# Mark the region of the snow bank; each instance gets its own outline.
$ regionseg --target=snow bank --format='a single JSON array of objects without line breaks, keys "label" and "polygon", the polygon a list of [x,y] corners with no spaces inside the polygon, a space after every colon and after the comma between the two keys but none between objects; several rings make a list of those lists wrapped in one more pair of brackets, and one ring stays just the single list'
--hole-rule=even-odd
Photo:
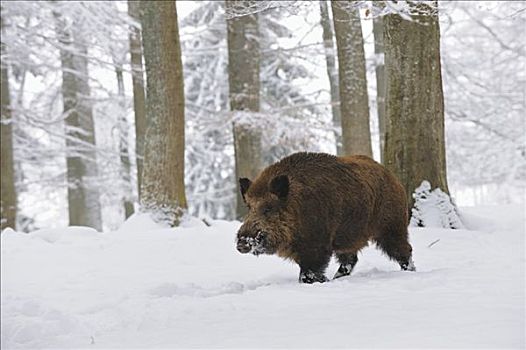
[{"label": "snow bank", "polygon": [[[241,255],[235,250],[234,239],[239,222],[209,221],[210,227],[195,219],[184,220],[184,227],[173,229],[157,225],[144,215],[134,215],[118,231],[105,233],[78,227],[36,231],[28,235],[6,230],[1,234],[1,349],[71,348],[152,348],[225,347],[229,348],[396,347],[471,347],[524,347],[524,263],[524,208],[516,207],[462,209],[469,228],[477,227],[478,231],[425,228],[410,228],[417,273],[403,272],[372,247],[364,250],[353,274],[349,277],[323,284],[305,285],[297,283],[298,267],[274,257]],[[331,277],[338,267],[332,262],[327,273]]]},{"label": "snow bank", "polygon": [[410,226],[419,227],[433,227],[459,229],[465,228],[458,213],[458,210],[455,204],[449,196],[439,188],[432,190],[429,182],[424,180],[419,187],[414,190],[413,197],[415,201],[410,220]]}]

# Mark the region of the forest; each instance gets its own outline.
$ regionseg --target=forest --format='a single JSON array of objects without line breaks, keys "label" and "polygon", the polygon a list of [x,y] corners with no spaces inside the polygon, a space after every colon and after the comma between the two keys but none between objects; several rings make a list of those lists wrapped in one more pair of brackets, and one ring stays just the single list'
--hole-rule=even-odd
[{"label": "forest", "polygon": [[[524,259],[526,176],[526,7],[525,1],[353,1],[349,0],[101,1],[1,1],[1,168],[0,221],[2,252],[2,348],[150,348],[395,347],[482,347],[517,348],[525,345]],[[382,165],[402,184],[407,205],[409,235],[418,271],[410,276],[372,247],[362,251],[352,277],[317,286],[310,292],[296,284],[297,267],[269,255],[256,259],[235,251],[236,235],[249,211],[242,179],[255,180],[266,167],[298,152],[324,153],[340,157],[366,155]],[[404,321],[413,322],[431,313],[432,318],[410,330],[400,324],[379,337],[367,322],[389,327],[397,312]],[[352,311],[366,321],[353,342],[341,333]],[[334,296],[335,305],[321,302],[325,308],[302,317],[302,307],[312,308],[324,292]],[[456,319],[442,332],[435,326],[451,316]],[[417,294],[402,300],[403,311],[394,306],[407,290]],[[360,301],[366,299],[379,310],[372,313]],[[497,316],[487,324],[479,321],[489,313]],[[322,336],[332,328],[338,335],[328,340]],[[272,302],[278,293],[288,308]],[[354,291],[356,300],[338,308]],[[210,334],[200,335],[200,327],[208,327]],[[338,268],[331,259],[329,271]],[[241,313],[252,317],[246,324]],[[448,292],[462,296],[451,300]],[[491,263],[482,257],[494,254]],[[310,327],[322,329],[310,334]]]},{"label": "forest", "polygon": [[[68,224],[115,229],[136,210],[153,206],[204,218],[235,219],[244,212],[236,186],[238,174],[253,178],[262,168],[296,151],[373,155],[399,174],[408,170],[403,181],[410,194],[426,179],[465,205],[520,202],[526,171],[524,140],[524,21],[520,3],[444,3],[440,27],[435,16],[434,31],[418,33],[409,27],[413,22],[389,23],[383,14],[407,13],[408,8],[362,2],[351,3],[351,21],[346,23],[346,2],[335,2],[333,8],[324,2],[257,2],[228,5],[219,1],[184,3],[185,16],[176,21],[176,8],[148,7],[142,18],[139,3],[99,2],[6,2],[2,4],[2,225],[25,231]],[[397,47],[428,45],[425,51],[414,52],[420,67],[389,67],[389,60],[396,61]],[[170,50],[163,48],[158,12],[171,13],[168,22],[178,24]],[[408,93],[426,96],[424,105],[394,105]],[[418,72],[418,77],[399,92],[386,84],[400,85],[400,79]],[[405,160],[393,159],[402,142]],[[154,92],[166,84],[170,86],[163,97]],[[414,169],[400,169],[400,162],[411,163]],[[340,92],[357,97],[339,101]],[[405,34],[385,36],[400,29]],[[428,163],[415,163],[424,155]],[[361,27],[357,11],[363,11]],[[150,71],[150,86],[144,75]],[[148,19],[155,18],[150,29]],[[169,75],[173,80],[162,82]]]}]

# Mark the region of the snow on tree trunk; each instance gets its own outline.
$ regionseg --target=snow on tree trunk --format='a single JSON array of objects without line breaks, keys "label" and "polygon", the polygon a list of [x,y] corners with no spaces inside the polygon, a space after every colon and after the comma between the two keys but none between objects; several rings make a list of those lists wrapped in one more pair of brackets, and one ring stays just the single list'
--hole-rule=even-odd
[{"label": "snow on tree trunk", "polygon": [[[13,152],[13,134],[11,106],[9,87],[8,72],[7,66],[2,63],[1,70],[1,108],[0,131],[0,201],[0,230],[9,227],[16,229],[17,199],[15,184],[15,178]],[[4,59],[5,51],[5,46],[2,40],[1,47],[1,55]],[[3,35],[3,18],[0,18],[0,25]]]},{"label": "snow on tree trunk", "polygon": [[119,140],[119,150],[121,163],[122,179],[124,183],[124,191],[123,202],[126,220],[134,213],[134,209],[132,195],[133,193],[131,183],[131,169],[128,146],[128,123],[126,119],[125,94],[124,88],[123,71],[121,64],[116,64],[116,75],[118,86],[118,90],[120,110],[121,113],[118,118]]},{"label": "snow on tree trunk", "polygon": [[359,154],[372,156],[371,136],[369,122],[369,113],[365,58],[361,25],[358,10],[353,7],[352,1],[341,1],[331,0],[338,56],[340,103],[342,129],[343,151],[344,155]]},{"label": "snow on tree trunk", "polygon": [[429,181],[423,181],[419,187],[415,191],[413,195],[415,202],[411,215],[410,226],[429,227],[440,227],[445,228],[460,229],[464,228],[457,207],[451,198],[439,188],[432,190]]},{"label": "snow on tree trunk", "polygon": [[437,8],[420,2],[417,6],[411,4],[413,21],[405,20],[400,15],[390,14],[384,17],[385,62],[386,76],[386,113],[387,123],[385,151],[385,164],[401,181],[405,188],[410,209],[413,203],[412,192],[425,180],[429,181],[433,189],[437,187],[449,195],[446,174],[445,145],[444,138],[444,107],[440,59],[440,37]]},{"label": "snow on tree trunk", "polygon": [[339,84],[336,64],[333,31],[328,9],[327,0],[319,0],[320,8],[321,25],[323,30],[323,40],[325,53],[327,73],[329,78],[331,98],[331,107],[333,118],[333,126],[335,129],[335,134],[337,155],[341,155],[342,153],[341,127],[342,127],[341,121],[339,89]]},{"label": "snow on tree trunk", "polygon": [[151,213],[154,220],[172,225],[178,225],[187,206],[184,185],[184,95],[183,74],[176,7],[174,1],[153,1],[151,2],[141,2],[141,20],[147,83],[146,106],[147,126],[144,149],[144,166],[141,187],[141,203],[144,210]]},{"label": "snow on tree trunk", "polygon": [[376,16],[373,20],[374,50],[375,52],[375,67],[377,100],[377,111],[379,130],[380,152],[380,159],[382,163],[384,163],[385,157],[385,132],[386,128],[385,123],[385,74],[384,55],[383,18],[380,16]]},{"label": "snow on tree trunk", "polygon": [[92,102],[90,98],[90,88],[88,82],[88,72],[87,47],[77,26],[70,20],[55,12],[55,17],[57,21],[57,34],[61,44],[60,53],[62,68],[62,88],[63,106],[66,140],[66,151],[69,225],[89,226],[98,230],[102,230],[101,208],[97,181],[98,175],[94,122],[92,111]]},{"label": "snow on tree trunk", "polygon": [[[228,63],[229,83],[229,95],[230,107],[232,111],[241,111],[245,114],[249,112],[258,112],[260,107],[259,95],[260,91],[260,58],[258,14],[251,14],[240,17],[227,18]],[[236,178],[243,177],[253,179],[263,169],[261,132],[256,126],[249,123],[240,122],[234,117],[233,127],[236,168]],[[239,219],[244,216],[247,210],[240,193],[238,181],[236,179],[237,195],[236,215]],[[226,6],[227,12],[246,5],[250,5],[251,1],[242,1],[226,0]],[[246,120],[251,118],[242,118]]]},{"label": "snow on tree trunk", "polygon": [[[129,37],[130,53],[130,57],[132,72],[133,96],[133,102],[135,118],[135,139],[136,144],[135,148],[137,172],[137,182],[139,197],[142,180],[144,149],[144,141],[146,130],[146,123],[145,98],[142,55],[143,57],[141,31],[137,26],[133,26],[130,30]],[[140,8],[138,1],[128,0],[128,12],[129,16],[137,21],[140,21]]]}]

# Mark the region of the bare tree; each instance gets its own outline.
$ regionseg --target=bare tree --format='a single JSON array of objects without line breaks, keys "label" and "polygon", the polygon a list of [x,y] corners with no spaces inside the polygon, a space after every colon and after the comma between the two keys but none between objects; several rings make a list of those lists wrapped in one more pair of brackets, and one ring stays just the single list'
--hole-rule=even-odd
[{"label": "bare tree", "polygon": [[[14,158],[13,155],[13,134],[10,91],[9,91],[8,68],[4,63],[5,47],[3,40],[1,46],[2,65],[1,66],[1,105],[0,136],[1,148],[0,156],[0,230],[9,227],[16,229],[17,197],[15,183]],[[0,17],[0,26],[3,35],[4,27],[3,18]]]},{"label": "bare tree", "polygon": [[343,153],[347,155],[360,154],[372,156],[371,137],[369,123],[369,113],[365,59],[362,32],[359,14],[352,1],[331,0],[338,55],[340,102],[343,146]]},{"label": "bare tree", "polygon": [[126,118],[125,95],[122,62],[115,62],[115,69],[118,86],[118,91],[120,110],[120,114],[118,118],[119,140],[119,150],[121,163],[122,167],[121,171],[125,189],[123,199],[124,210],[126,219],[130,217],[134,212],[134,207],[132,198],[131,175],[131,168],[128,145],[128,123]]},{"label": "bare tree", "polygon": [[[143,55],[142,50],[142,42],[141,31],[138,26],[134,26],[130,29],[129,40],[132,72],[133,94],[133,100],[135,119],[135,137],[136,143],[135,147],[137,171],[137,182],[139,197],[142,180],[144,149],[144,141],[146,130],[146,112],[145,108],[146,102],[145,98],[143,64],[142,59]],[[128,0],[128,12],[129,16],[139,22],[140,20],[140,8],[139,1]]]},{"label": "bare tree", "polygon": [[[260,58],[258,14],[249,14],[239,17],[234,17],[227,19],[228,58],[229,90],[230,107],[232,111],[253,112],[258,112],[260,107],[260,79],[259,75],[260,69]],[[243,177],[254,178],[262,168],[261,133],[251,122],[249,118],[235,118],[233,127],[237,178]],[[246,1],[226,0],[226,11],[229,12],[244,6],[249,6],[254,1]],[[245,215],[246,209],[238,189],[237,194],[237,217],[239,218]]]},{"label": "bare tree", "polygon": [[333,125],[335,129],[337,155],[341,155],[342,153],[341,127],[342,127],[341,121],[339,89],[339,84],[336,63],[336,55],[333,36],[333,30],[328,8],[327,0],[319,0],[320,8],[321,25],[323,30],[323,41],[325,53],[327,72],[330,84],[331,102],[331,107],[333,118]]},{"label": "bare tree", "polygon": [[396,14],[390,14],[384,17],[385,60],[386,78],[386,111],[387,123],[385,153],[385,165],[397,175],[405,187],[408,200],[412,207],[413,202],[412,193],[424,180],[429,181],[432,187],[448,193],[446,170],[444,130],[444,108],[440,56],[440,34],[436,2],[433,6],[421,3],[417,5],[411,5],[412,13],[412,20],[406,20]]},{"label": "bare tree", "polygon": [[72,25],[72,19],[66,18],[59,13],[55,13],[57,24],[57,34],[61,44],[60,53],[62,68],[62,90],[64,119],[65,123],[66,144],[69,221],[70,225],[81,225],[93,227],[98,230],[102,229],[101,210],[98,187],[96,181],[98,174],[95,144],[95,132],[88,78],[87,46],[78,25]]},{"label": "bare tree", "polygon": [[147,82],[146,114],[147,122],[143,175],[141,186],[141,203],[145,211],[150,212],[155,220],[165,222],[173,226],[178,224],[182,215],[187,207],[184,184],[184,155],[185,139],[184,126],[185,115],[183,73],[176,6],[174,1],[142,1],[140,5],[143,43]]},{"label": "bare tree", "polygon": [[385,123],[385,71],[384,58],[383,17],[377,15],[373,20],[374,49],[375,53],[375,63],[376,85],[376,90],[377,94],[376,98],[377,104],[377,111],[379,130],[380,152],[380,159],[383,164],[385,157],[385,132],[386,128]]}]

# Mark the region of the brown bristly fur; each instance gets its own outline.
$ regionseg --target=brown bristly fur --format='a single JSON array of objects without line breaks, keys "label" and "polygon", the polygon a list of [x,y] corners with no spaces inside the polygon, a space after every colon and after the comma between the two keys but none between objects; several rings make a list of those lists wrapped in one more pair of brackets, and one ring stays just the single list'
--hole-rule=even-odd
[{"label": "brown bristly fur", "polygon": [[[276,254],[299,264],[302,272],[311,272],[319,278],[313,281],[320,281],[331,256],[335,254],[342,265],[341,269],[347,267],[349,274],[357,260],[356,254],[371,241],[405,269],[412,265],[411,256],[412,249],[409,243],[407,230],[408,214],[405,192],[399,181],[384,167],[367,156],[356,156],[340,157],[319,153],[296,153],[264,169],[255,180],[244,189],[244,198],[249,207],[249,211],[237,237],[255,236],[257,232],[263,231],[268,239],[266,253]],[[304,282],[313,282],[307,278]]]}]

